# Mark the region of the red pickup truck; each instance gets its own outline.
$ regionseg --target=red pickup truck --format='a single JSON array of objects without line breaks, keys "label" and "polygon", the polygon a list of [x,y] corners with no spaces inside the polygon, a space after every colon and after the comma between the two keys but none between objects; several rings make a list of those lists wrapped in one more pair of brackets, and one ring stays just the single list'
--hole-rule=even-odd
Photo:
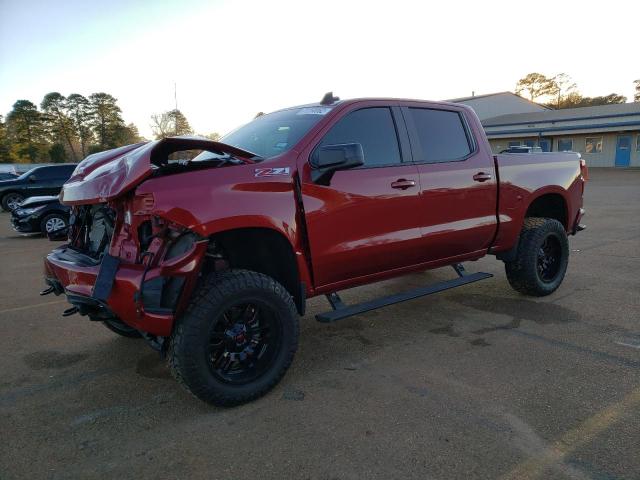
[{"label": "red pickup truck", "polygon": [[[493,155],[479,120],[471,109],[459,104],[393,99],[362,99],[341,101],[329,94],[319,103],[285,109],[258,117],[217,142],[195,137],[178,137],[127,146],[89,156],[80,163],[61,193],[61,201],[72,208],[67,244],[52,251],[45,260],[46,289],[43,293],[65,294],[72,306],[62,315],[81,313],[126,337],[142,337],[166,356],[174,376],[199,399],[218,405],[232,405],[255,399],[270,390],[281,378],[292,361],[298,342],[298,315],[304,315],[306,298],[325,294],[333,309],[315,317],[326,323],[380,307],[487,278],[489,273],[466,273],[461,263],[490,254],[505,262],[507,279],[513,288],[524,294],[540,296],[552,293],[564,279],[569,253],[567,236],[581,230],[582,200],[586,176],[585,162],[575,153],[508,154]],[[415,271],[453,265],[454,279],[348,307],[341,300],[338,291]]]}]

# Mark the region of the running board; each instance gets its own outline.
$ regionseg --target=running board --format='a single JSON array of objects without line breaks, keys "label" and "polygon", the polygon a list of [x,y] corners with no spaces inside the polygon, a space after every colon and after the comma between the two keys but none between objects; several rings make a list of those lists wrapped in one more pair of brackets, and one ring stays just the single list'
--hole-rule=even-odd
[{"label": "running board", "polygon": [[458,278],[429,285],[405,292],[400,293],[349,306],[343,303],[339,295],[335,292],[325,295],[334,310],[316,315],[316,320],[325,323],[329,323],[355,315],[383,307],[443,291],[489,278],[494,275],[482,272],[466,274],[462,265],[457,264],[452,267],[459,274]]}]

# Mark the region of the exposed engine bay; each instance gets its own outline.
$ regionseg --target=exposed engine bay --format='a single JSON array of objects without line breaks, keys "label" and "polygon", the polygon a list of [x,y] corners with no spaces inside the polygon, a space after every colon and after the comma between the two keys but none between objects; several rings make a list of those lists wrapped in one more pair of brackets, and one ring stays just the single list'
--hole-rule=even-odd
[{"label": "exposed engine bay", "polygon": [[70,236],[70,244],[73,248],[82,252],[98,261],[108,252],[109,247],[114,231],[116,219],[116,215],[115,211],[104,204],[98,204],[94,205],[85,205],[77,207],[72,213],[70,220],[71,231]]}]

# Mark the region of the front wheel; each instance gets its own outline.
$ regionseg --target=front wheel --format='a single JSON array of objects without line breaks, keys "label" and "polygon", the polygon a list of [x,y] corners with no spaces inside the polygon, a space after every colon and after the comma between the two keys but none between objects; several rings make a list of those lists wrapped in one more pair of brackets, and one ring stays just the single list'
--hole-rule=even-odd
[{"label": "front wheel", "polygon": [[168,353],[168,363],[175,378],[195,396],[208,403],[220,406],[229,406],[248,402],[265,394],[277,384],[290,366],[297,348],[299,327],[297,314],[291,295],[282,285],[266,275],[246,270],[230,270],[209,274],[195,293],[190,306],[175,326]]},{"label": "front wheel", "polygon": [[569,253],[568,239],[564,228],[560,222],[554,219],[533,217],[525,219],[519,241],[517,254],[515,260],[505,263],[505,267],[507,278],[512,288],[521,293],[532,296],[545,296],[550,294],[558,288],[564,279],[568,263]]},{"label": "front wheel", "polygon": [[53,234],[57,232],[62,232],[67,226],[67,217],[60,213],[53,213],[46,216],[41,222],[40,226],[41,230],[44,235]]}]

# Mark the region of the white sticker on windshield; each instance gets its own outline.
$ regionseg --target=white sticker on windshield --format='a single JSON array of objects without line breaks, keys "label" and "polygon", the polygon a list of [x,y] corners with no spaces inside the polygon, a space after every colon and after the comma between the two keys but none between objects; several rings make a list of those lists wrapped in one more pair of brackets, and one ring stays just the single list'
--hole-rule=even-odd
[{"label": "white sticker on windshield", "polygon": [[297,113],[297,115],[324,115],[330,111],[332,107],[304,107],[306,108],[301,108]]}]

